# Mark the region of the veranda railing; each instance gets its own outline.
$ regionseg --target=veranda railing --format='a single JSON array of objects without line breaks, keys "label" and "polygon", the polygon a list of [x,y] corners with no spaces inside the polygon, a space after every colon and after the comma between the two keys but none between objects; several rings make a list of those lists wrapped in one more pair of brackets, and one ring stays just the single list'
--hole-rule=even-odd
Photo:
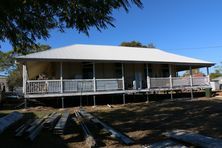
[{"label": "veranda railing", "polygon": [[[26,93],[29,94],[34,94],[55,93],[66,93],[85,92],[106,91],[113,91],[124,90],[123,85],[123,79],[113,78],[115,79],[95,79],[97,80],[91,79],[74,79],[52,80],[28,80],[26,83]],[[162,88],[167,89],[171,89],[179,87],[200,86],[205,86],[209,85],[208,78],[206,77],[170,77],[164,77],[160,78],[148,78],[148,89],[160,89]],[[95,86],[94,84],[95,81]]]}]

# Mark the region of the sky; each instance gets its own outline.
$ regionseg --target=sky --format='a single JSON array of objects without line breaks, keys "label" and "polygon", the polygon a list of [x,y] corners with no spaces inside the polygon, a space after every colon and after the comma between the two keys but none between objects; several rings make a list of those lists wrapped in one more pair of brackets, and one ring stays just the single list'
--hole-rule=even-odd
[{"label": "sky", "polygon": [[[115,20],[113,23],[117,27],[109,27],[105,30],[99,31],[94,28],[91,28],[89,37],[74,30],[68,30],[64,33],[61,33],[55,29],[50,31],[51,37],[46,40],[39,40],[40,43],[49,45],[53,48],[61,47],[76,44],[87,44],[110,45],[118,45],[122,42],[135,40],[145,44],[152,42],[157,48],[174,53],[213,62],[217,64],[222,61],[222,0],[142,0],[144,8],[140,9],[134,6],[131,7],[127,14],[123,9],[116,10],[112,13]],[[12,48],[9,43],[6,42],[1,44],[1,51],[6,51]]]}]

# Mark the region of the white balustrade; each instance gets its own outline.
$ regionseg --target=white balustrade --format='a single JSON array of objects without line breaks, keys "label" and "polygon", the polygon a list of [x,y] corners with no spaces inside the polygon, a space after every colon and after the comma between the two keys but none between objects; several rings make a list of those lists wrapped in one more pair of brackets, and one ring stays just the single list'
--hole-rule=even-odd
[{"label": "white balustrade", "polygon": [[63,82],[63,90],[65,93],[68,92],[88,92],[93,91],[93,79],[64,79]]},{"label": "white balustrade", "polygon": [[61,85],[60,80],[28,80],[26,83],[26,90],[27,94],[34,94],[51,93],[59,93],[61,89]]},{"label": "white balustrade", "polygon": [[193,80],[193,86],[205,86],[209,85],[208,78],[206,77],[194,77],[192,78]]},{"label": "white balustrade", "polygon": [[[26,83],[26,93],[29,94],[36,94],[55,93],[61,93],[61,89],[63,89],[62,93],[67,93],[84,92],[105,91],[114,91],[123,90],[123,79],[113,78],[115,79],[96,79],[95,82],[93,79],[63,79],[61,84],[61,80],[28,80]],[[150,78],[149,76],[149,80],[146,81],[149,82],[149,89],[160,89],[171,88],[171,82],[169,77]],[[183,87],[189,87],[191,86],[190,82],[190,77],[172,77],[172,88]],[[194,77],[192,78],[193,86],[207,86],[209,85],[207,77]],[[93,86],[97,86],[95,91]],[[97,84],[95,85],[94,85],[94,82]]]},{"label": "white balustrade", "polygon": [[150,86],[151,90],[153,88],[170,88],[170,78],[168,77],[164,77],[160,78],[150,78]]},{"label": "white balustrade", "polygon": [[121,90],[123,89],[123,85],[122,81],[124,80],[121,79],[96,79],[96,90],[99,91],[106,91],[117,90]]},{"label": "white balustrade", "polygon": [[172,84],[173,82],[172,86],[175,87],[186,87],[191,86],[190,81],[190,77],[173,77],[172,80]]}]

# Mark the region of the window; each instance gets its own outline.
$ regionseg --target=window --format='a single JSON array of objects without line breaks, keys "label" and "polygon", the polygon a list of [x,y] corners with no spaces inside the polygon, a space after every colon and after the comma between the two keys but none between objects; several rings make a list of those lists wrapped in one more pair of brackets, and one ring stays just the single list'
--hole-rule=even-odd
[{"label": "window", "polygon": [[[153,72],[151,64],[148,64],[148,76],[151,77],[153,76]],[[145,63],[144,65],[144,74],[146,77],[147,73],[147,67]]]},{"label": "window", "polygon": [[169,77],[169,65],[165,64],[163,64],[161,65],[162,77]]},{"label": "window", "polygon": [[122,64],[120,63],[115,63],[115,77],[117,78],[121,78],[122,76]]},{"label": "window", "polygon": [[83,72],[83,79],[92,79],[93,77],[93,64],[89,62],[82,62],[82,64],[83,70],[82,68]]}]

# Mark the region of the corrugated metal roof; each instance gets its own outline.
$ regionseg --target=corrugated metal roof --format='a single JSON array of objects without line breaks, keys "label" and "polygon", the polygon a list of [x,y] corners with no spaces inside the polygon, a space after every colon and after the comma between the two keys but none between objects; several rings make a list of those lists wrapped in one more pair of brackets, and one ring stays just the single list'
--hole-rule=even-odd
[{"label": "corrugated metal roof", "polygon": [[133,62],[146,62],[167,63],[195,64],[202,65],[206,65],[210,66],[215,64],[207,61],[206,61],[188,57],[183,56],[167,52],[159,49],[153,48],[144,48],[130,47],[114,46],[92,45],[71,45],[73,46],[69,46],[55,49],[51,49],[47,51],[40,52],[31,54],[24,56],[17,57],[17,60],[27,61],[28,60],[74,60],[101,61],[117,61],[122,62],[120,61]]}]

